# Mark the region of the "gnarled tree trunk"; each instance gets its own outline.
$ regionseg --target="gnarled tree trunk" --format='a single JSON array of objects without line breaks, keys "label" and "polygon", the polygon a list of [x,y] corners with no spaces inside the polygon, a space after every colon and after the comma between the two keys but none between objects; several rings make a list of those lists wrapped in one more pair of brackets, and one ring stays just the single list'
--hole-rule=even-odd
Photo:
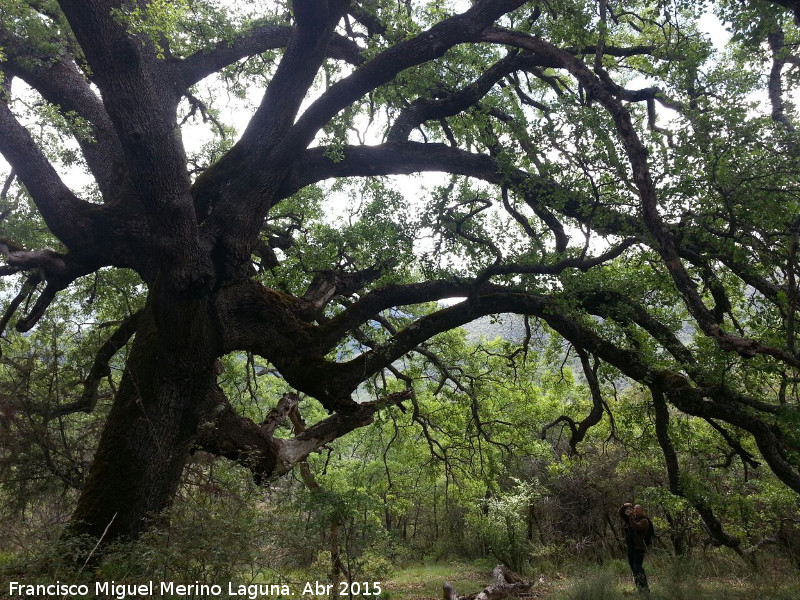
[{"label": "gnarled tree trunk", "polygon": [[96,454],[73,516],[71,531],[109,539],[137,536],[168,507],[176,491],[200,418],[209,405],[209,391],[213,381],[214,341],[210,330],[206,299],[181,300],[175,297],[166,308],[151,301],[143,314],[118,392],[106,423]]}]

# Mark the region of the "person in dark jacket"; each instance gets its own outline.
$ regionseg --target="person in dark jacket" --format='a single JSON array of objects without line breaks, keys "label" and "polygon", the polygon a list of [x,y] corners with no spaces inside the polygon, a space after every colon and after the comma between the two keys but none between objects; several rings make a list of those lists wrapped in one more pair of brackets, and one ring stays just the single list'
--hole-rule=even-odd
[{"label": "person in dark jacket", "polygon": [[649,591],[647,577],[643,567],[643,563],[647,547],[645,539],[650,524],[649,520],[644,514],[642,506],[625,503],[619,508],[619,513],[622,523],[629,563],[637,589],[641,592]]}]

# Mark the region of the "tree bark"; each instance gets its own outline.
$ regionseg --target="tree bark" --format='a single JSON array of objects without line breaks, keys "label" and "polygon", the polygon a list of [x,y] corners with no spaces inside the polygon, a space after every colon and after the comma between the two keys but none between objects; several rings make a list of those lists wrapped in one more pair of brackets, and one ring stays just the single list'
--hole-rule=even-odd
[{"label": "tree bark", "polygon": [[202,415],[208,406],[213,376],[214,351],[205,300],[169,298],[167,308],[152,297],[143,313],[119,389],[100,440],[96,454],[73,516],[70,533],[104,537],[108,540],[136,537],[152,523],[161,519],[177,489],[193,438]]}]

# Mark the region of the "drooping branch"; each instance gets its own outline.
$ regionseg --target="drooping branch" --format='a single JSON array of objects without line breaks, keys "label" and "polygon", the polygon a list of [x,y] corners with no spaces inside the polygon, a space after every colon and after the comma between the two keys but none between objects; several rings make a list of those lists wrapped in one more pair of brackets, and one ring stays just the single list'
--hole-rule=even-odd
[{"label": "drooping branch", "polygon": [[[0,201],[6,201],[7,199],[8,193],[16,178],[16,171],[12,168],[11,172],[8,174],[0,192]],[[7,216],[7,210],[0,214],[0,222]]]},{"label": "drooping branch", "polygon": [[514,32],[498,29],[493,29],[484,33],[484,39],[491,42],[502,43],[526,49],[557,61],[577,79],[606,109],[613,118],[619,136],[627,153],[640,200],[644,222],[656,243],[656,247],[687,307],[702,331],[717,342],[722,349],[735,352],[744,357],[766,354],[800,370],[800,359],[785,350],[763,344],[756,340],[733,335],[723,330],[715,320],[712,312],[705,304],[681,261],[674,237],[660,215],[658,207],[658,197],[647,160],[648,152],[636,131],[630,113],[614,93],[619,90],[612,85],[605,85],[604,81],[589,69],[587,65],[570,54],[543,40]]},{"label": "drooping branch", "polygon": [[671,403],[685,413],[695,416],[719,419],[751,433],[762,455],[773,471],[785,484],[800,493],[800,473],[797,466],[789,457],[789,453],[797,451],[796,444],[789,435],[783,434],[779,428],[761,417],[747,406],[753,404],[723,386],[715,385],[694,388],[685,376],[677,372],[659,370],[645,364],[637,352],[621,348],[605,340],[591,330],[559,312],[555,306],[547,309],[548,300],[518,297],[514,302],[520,304],[515,312],[524,312],[541,318],[564,338],[596,355],[633,379],[669,391]]},{"label": "drooping branch", "polygon": [[564,422],[569,426],[571,433],[569,441],[571,455],[576,454],[577,446],[585,437],[589,429],[601,421],[605,405],[597,376],[598,362],[593,366],[589,363],[589,356],[586,351],[579,347],[574,348],[580,359],[585,378],[589,386],[592,402],[592,407],[588,415],[577,423],[570,416],[562,415],[552,422],[544,426],[541,431],[541,438],[545,440],[546,432],[559,423]]},{"label": "drooping branch", "polygon": [[41,274],[37,271],[27,277],[18,293],[11,301],[7,307],[0,321],[0,334],[3,334],[9,322],[19,307],[21,303],[31,296],[41,281]]},{"label": "drooping branch", "polygon": [[723,525],[710,506],[701,495],[686,492],[680,480],[679,468],[677,454],[669,436],[669,411],[664,398],[664,393],[659,389],[651,388],[651,392],[655,410],[655,423],[657,439],[664,455],[667,468],[670,492],[674,495],[686,499],[701,517],[705,529],[714,545],[723,545],[732,549],[742,558],[751,558],[754,553],[765,544],[774,543],[774,539],[766,537],[747,549],[742,547],[742,540],[738,537],[727,532]]},{"label": "drooping branch", "polygon": [[677,454],[671,441],[668,430],[669,418],[669,412],[662,391],[656,388],[651,388],[652,395],[655,411],[655,419],[656,435],[665,459],[667,470],[670,491],[673,495],[687,499],[702,518],[706,530],[716,544],[728,546],[742,556],[741,540],[725,531],[721,522],[716,516],[710,506],[700,497],[695,494],[687,496],[681,484]]},{"label": "drooping branch", "polygon": [[16,329],[23,332],[30,330],[40,319],[57,294],[78,278],[96,269],[99,265],[93,262],[85,262],[71,254],[62,254],[49,249],[34,251],[23,251],[4,239],[0,244],[0,253],[6,257],[7,266],[0,268],[0,276],[23,271],[35,271],[34,275],[30,276],[23,286],[23,290],[9,306],[2,320],[1,333],[21,302],[23,296],[29,299],[39,282],[44,281],[46,285],[35,302],[28,314],[17,320]]},{"label": "drooping branch", "polygon": [[[250,350],[270,360],[293,386],[317,398],[330,410],[341,411],[344,416],[361,414],[363,407],[352,402],[350,395],[359,384],[411,351],[432,336],[490,314],[509,313],[526,314],[540,318],[568,341],[614,366],[627,376],[637,381],[669,390],[671,402],[687,414],[720,420],[752,433],[763,457],[781,480],[793,489],[800,491],[800,473],[790,457],[796,443],[762,415],[771,415],[774,408],[738,394],[724,385],[704,382],[697,386],[678,371],[662,370],[647,363],[638,351],[619,347],[569,315],[560,299],[486,284],[475,290],[466,283],[436,281],[407,286],[388,286],[367,295],[324,325],[310,328],[292,314],[289,298],[250,284],[252,290],[236,288],[226,289],[218,302],[222,310],[218,320],[225,333],[223,351]],[[330,344],[335,344],[351,329],[386,307],[398,304],[430,301],[450,296],[467,296],[467,300],[420,318],[391,337],[385,342],[344,363],[336,363],[325,359]]]},{"label": "drooping branch", "polygon": [[[449,380],[456,388],[469,397],[473,395],[454,371],[462,371],[460,367],[451,368],[446,365],[439,356],[424,345],[419,345],[411,351],[424,357],[441,373],[441,378],[433,395],[438,395]],[[359,329],[354,329],[351,334],[358,342],[369,348],[376,348],[379,344],[366,336],[364,332]],[[382,326],[392,336],[396,335],[398,330],[385,316],[375,315],[371,319]],[[397,379],[405,382],[407,387],[411,387],[413,380],[391,365],[385,368],[394,375]]]},{"label": "drooping branch", "polygon": [[694,377],[696,372],[695,366],[696,360],[692,353],[680,340],[671,329],[652,315],[647,308],[627,295],[610,290],[597,291],[589,289],[576,292],[576,296],[584,308],[590,313],[605,318],[614,320],[624,325],[633,322],[642,328],[677,360],[679,365]]},{"label": "drooping branch", "polygon": [[603,253],[593,257],[571,257],[562,259],[553,263],[525,264],[510,263],[494,265],[486,268],[481,275],[487,276],[517,274],[548,274],[553,275],[562,273],[570,269],[575,269],[585,272],[597,266],[611,261],[620,256],[627,250],[636,244],[638,240],[634,238],[627,238]]},{"label": "drooping branch", "polygon": [[661,390],[657,388],[651,388],[651,394],[655,411],[655,432],[665,460],[670,492],[676,496],[683,497],[683,489],[680,477],[680,473],[677,453],[669,435],[669,410],[665,401],[664,396]]},{"label": "drooping branch", "polygon": [[327,351],[333,347],[348,332],[368,321],[383,311],[392,307],[432,302],[451,297],[467,295],[471,290],[469,282],[435,280],[416,284],[390,284],[368,293],[337,315],[321,326],[319,332],[321,347]]},{"label": "drooping branch", "polygon": [[114,355],[128,343],[135,333],[139,323],[141,311],[138,311],[125,319],[107,340],[101,345],[96,354],[92,365],[83,383],[83,392],[77,401],[56,407],[54,413],[57,417],[78,412],[91,413],[94,409],[98,400],[98,390],[101,380],[111,374],[110,362]]},{"label": "drooping branch", "polygon": [[761,464],[757,461],[756,461],[752,454],[744,449],[739,441],[733,438],[727,430],[712,419],[706,419],[707,422],[720,434],[736,455],[738,455],[744,464],[748,465],[754,468],[758,468]]}]

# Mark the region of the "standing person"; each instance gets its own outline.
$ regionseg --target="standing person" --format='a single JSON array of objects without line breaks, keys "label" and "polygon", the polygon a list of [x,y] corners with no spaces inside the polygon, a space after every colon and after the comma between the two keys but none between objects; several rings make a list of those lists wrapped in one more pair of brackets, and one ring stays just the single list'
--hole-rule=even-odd
[{"label": "standing person", "polygon": [[619,508],[619,515],[622,521],[629,563],[637,589],[641,592],[649,591],[646,574],[643,568],[643,563],[647,547],[645,539],[650,523],[649,519],[645,516],[641,505],[637,504],[625,503]]}]

